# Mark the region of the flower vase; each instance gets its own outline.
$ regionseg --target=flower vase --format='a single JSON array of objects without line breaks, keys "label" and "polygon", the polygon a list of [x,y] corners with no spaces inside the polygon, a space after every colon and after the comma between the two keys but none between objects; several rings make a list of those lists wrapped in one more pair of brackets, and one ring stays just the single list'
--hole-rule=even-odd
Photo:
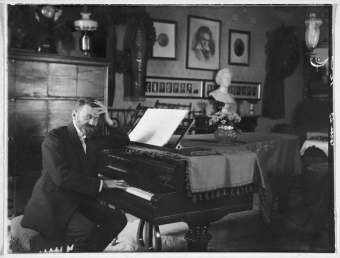
[{"label": "flower vase", "polygon": [[238,134],[238,133],[233,126],[219,126],[214,133],[215,138],[218,142],[227,143],[231,143],[236,141]]}]

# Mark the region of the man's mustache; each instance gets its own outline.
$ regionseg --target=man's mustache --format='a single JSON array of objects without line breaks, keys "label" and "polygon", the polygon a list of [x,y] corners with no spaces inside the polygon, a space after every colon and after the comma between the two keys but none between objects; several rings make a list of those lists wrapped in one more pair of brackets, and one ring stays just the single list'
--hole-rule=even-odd
[{"label": "man's mustache", "polygon": [[92,129],[96,128],[96,126],[90,125],[84,125],[85,128],[92,128]]}]

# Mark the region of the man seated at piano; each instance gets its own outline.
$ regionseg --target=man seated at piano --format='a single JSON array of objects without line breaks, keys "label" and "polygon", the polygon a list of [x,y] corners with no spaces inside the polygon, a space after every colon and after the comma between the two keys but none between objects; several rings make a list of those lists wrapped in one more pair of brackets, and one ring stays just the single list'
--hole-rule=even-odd
[{"label": "man seated at piano", "polygon": [[[107,107],[98,101],[89,99],[78,99],[72,113],[72,122],[66,126],[59,127],[49,132],[42,143],[42,172],[34,187],[31,197],[25,209],[22,226],[35,230],[39,233],[30,242],[31,250],[41,243],[52,240],[62,239],[73,244],[76,252],[102,252],[127,224],[126,216],[119,210],[107,206],[95,199],[103,189],[111,188],[126,189],[127,183],[123,180],[102,179],[98,177],[97,165],[98,153],[101,149],[119,147],[126,145],[130,142],[129,137],[119,128],[115,126],[108,113]],[[109,129],[109,134],[104,136],[100,128],[105,124]]]}]

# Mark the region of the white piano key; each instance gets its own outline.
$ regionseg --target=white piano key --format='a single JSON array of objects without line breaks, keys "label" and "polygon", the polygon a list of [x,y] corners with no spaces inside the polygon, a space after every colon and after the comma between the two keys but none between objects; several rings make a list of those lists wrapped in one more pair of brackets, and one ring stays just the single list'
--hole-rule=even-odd
[{"label": "white piano key", "polygon": [[120,172],[128,174],[128,171],[117,167],[115,167],[111,165],[107,165],[106,167]]},{"label": "white piano key", "polygon": [[125,189],[125,191],[131,194],[139,197],[148,201],[152,201],[151,200],[154,195],[153,193],[145,191],[139,188],[133,187],[129,187]]}]

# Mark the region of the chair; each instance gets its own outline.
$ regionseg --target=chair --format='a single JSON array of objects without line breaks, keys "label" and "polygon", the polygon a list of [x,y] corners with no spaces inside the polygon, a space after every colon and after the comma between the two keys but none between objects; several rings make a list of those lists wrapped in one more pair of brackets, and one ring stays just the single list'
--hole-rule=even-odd
[{"label": "chair", "polygon": [[[306,99],[297,105],[294,111],[291,122],[288,124],[279,124],[274,126],[271,130],[271,132],[278,133],[282,133],[293,134],[299,136],[300,142],[300,148],[307,137],[307,132],[327,132],[329,124],[329,102],[325,101]],[[304,173],[309,170],[304,169],[302,176],[295,176],[289,179],[289,188],[293,189],[295,188],[299,189],[307,182],[303,182]],[[312,159],[315,161],[319,159],[323,160],[324,158],[322,152],[314,151],[303,156],[303,160]],[[309,157],[311,153],[313,157]],[[306,161],[303,162],[306,164]]]},{"label": "chair", "polygon": [[76,251],[73,243],[67,241],[63,239],[57,240],[49,240],[45,238],[36,231],[22,226],[21,223],[24,215],[20,215],[11,219],[9,223],[9,251],[13,253],[28,253],[51,252],[69,252]]},{"label": "chair", "polygon": [[131,130],[136,124],[143,115],[147,108],[151,108],[150,107],[144,106],[140,103],[134,108],[122,109],[110,108],[108,109],[110,114],[111,119],[115,121],[118,125],[127,131]]},{"label": "chair", "polygon": [[[302,157],[303,171],[302,185],[304,204],[313,204],[317,200],[320,193],[320,186],[324,180],[328,177],[330,177],[329,166],[328,158],[325,153],[316,147],[313,146],[307,149],[304,153]],[[329,186],[322,190],[329,190]]]},{"label": "chair", "polygon": [[333,194],[333,181],[330,168],[328,162],[328,158],[323,151],[314,147],[309,147],[304,153],[302,157],[304,172],[302,186],[302,199],[297,207],[291,211],[287,219],[290,225],[294,225],[295,230],[309,237],[319,237],[323,234],[327,234],[328,238],[324,244],[329,251],[334,250],[334,219]]}]

